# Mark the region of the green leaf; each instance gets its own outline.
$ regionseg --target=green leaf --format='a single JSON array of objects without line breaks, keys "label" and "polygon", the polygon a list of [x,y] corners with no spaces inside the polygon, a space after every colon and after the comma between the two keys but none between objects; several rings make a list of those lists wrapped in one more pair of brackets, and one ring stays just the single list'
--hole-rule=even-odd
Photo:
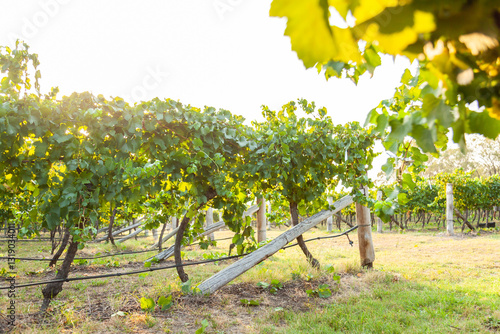
[{"label": "green leaf", "polygon": [[184,282],[181,283],[181,292],[186,295],[191,293],[191,285],[192,283],[190,278],[188,281]]},{"label": "green leaf", "polygon": [[435,153],[437,152],[436,148],[434,144],[435,140],[435,135],[433,131],[420,125],[415,125],[412,130],[412,135],[415,139],[417,144],[424,152]]},{"label": "green leaf", "polygon": [[140,299],[140,303],[141,309],[147,312],[150,312],[154,310],[155,306],[154,300],[151,298],[147,298],[143,297]]},{"label": "green leaf", "polygon": [[406,193],[400,192],[398,195],[398,202],[400,205],[404,205],[408,203],[409,201],[409,199]]},{"label": "green leaf", "polygon": [[313,67],[317,63],[326,63],[331,60],[341,61],[347,63],[351,60],[357,61],[361,61],[361,57],[358,46],[353,37],[350,29],[343,29],[329,25],[329,8],[328,1],[324,0],[319,1],[303,0],[274,0],[271,5],[270,16],[287,17],[287,27],[284,33],[289,36],[291,40],[292,48],[297,54],[307,68]]},{"label": "green leaf", "polygon": [[240,299],[241,304],[247,306],[258,306],[260,305],[260,301],[256,300],[254,300]]},{"label": "green leaf", "polygon": [[405,118],[401,120],[399,119],[394,119],[389,122],[389,124],[391,127],[391,132],[389,136],[388,135],[388,140],[393,140],[401,142],[404,138],[411,131],[412,127],[411,121],[409,117],[405,117]]},{"label": "green leaf", "polygon": [[269,283],[263,282],[259,282],[258,284],[257,282],[257,286],[262,288],[265,289],[270,286]]},{"label": "green leaf", "polygon": [[172,299],[172,295],[167,296],[166,298],[162,296],[158,299],[158,305],[159,305],[161,310],[164,311],[165,311],[172,307],[173,304]]},{"label": "green leaf", "polygon": [[500,133],[500,120],[495,119],[491,117],[488,112],[482,111],[484,112],[471,112],[469,116],[469,124],[471,133],[478,133],[483,135],[488,138],[492,139],[496,139]]},{"label": "green leaf", "polygon": [[409,69],[405,69],[405,70],[401,78],[401,83],[408,85],[413,78],[413,76],[410,71]]},{"label": "green leaf", "polygon": [[324,269],[329,273],[334,273],[335,271],[335,269],[333,265],[332,264],[328,264],[324,266]]},{"label": "green leaf", "polygon": [[372,48],[374,47],[370,47],[365,49],[364,55],[363,55],[367,63],[370,67],[370,72],[373,72],[373,69],[381,65],[381,58],[377,52]]},{"label": "green leaf", "polygon": [[423,116],[427,118],[430,127],[435,120],[439,120],[440,124],[445,127],[449,127],[454,120],[453,114],[451,112],[451,107],[445,104],[445,102],[443,99],[437,98],[432,94],[428,94],[424,96],[422,106]]},{"label": "green leaf", "polygon": [[370,124],[377,124],[376,121],[379,115],[375,107],[374,109],[370,110],[370,111],[367,116],[365,120],[364,126],[366,127],[367,126]]},{"label": "green leaf", "polygon": [[339,61],[328,61],[323,67],[319,66],[319,69],[324,68],[325,72],[325,76],[327,80],[332,77],[334,77],[341,78],[342,76],[343,69],[345,68],[346,64],[346,63]]},{"label": "green leaf", "polygon": [[330,290],[328,285],[326,284],[320,284],[318,288],[318,296],[321,298],[329,298],[332,294],[331,290]]},{"label": "green leaf", "polygon": [[205,333],[205,331],[209,324],[207,320],[205,319],[203,319],[201,323],[201,327],[200,328],[196,330],[195,334],[201,334]]},{"label": "green leaf", "polygon": [[412,178],[412,175],[408,173],[404,173],[402,177],[402,181],[403,185],[409,188],[409,189],[414,190],[414,189],[416,185]]},{"label": "green leaf", "polygon": [[388,117],[386,114],[382,113],[377,117],[376,122],[377,126],[376,127],[376,131],[380,133],[383,133],[387,127],[388,123]]},{"label": "green leaf", "polygon": [[194,138],[193,140],[193,144],[195,148],[199,148],[203,146],[203,142],[202,140],[198,138]]},{"label": "green leaf", "polygon": [[38,157],[43,157],[46,155],[48,147],[48,143],[43,141],[37,143],[35,149],[35,155]]},{"label": "green leaf", "polygon": [[60,144],[65,142],[69,140],[74,137],[70,134],[68,134],[61,136],[55,134],[54,137],[55,140]]},{"label": "green leaf", "polygon": [[388,158],[385,164],[381,166],[381,169],[384,171],[388,178],[393,172],[394,170],[394,158]]}]

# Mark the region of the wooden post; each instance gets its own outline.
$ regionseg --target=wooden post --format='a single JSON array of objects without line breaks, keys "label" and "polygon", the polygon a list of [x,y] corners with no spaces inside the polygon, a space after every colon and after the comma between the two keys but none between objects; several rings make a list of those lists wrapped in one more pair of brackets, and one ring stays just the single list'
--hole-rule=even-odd
[{"label": "wooden post", "polygon": [[[267,213],[270,214],[271,214],[272,210],[271,206],[271,202],[269,200],[267,203]],[[271,228],[271,222],[267,217],[266,215],[267,227],[267,229],[270,230]]]},{"label": "wooden post", "polygon": [[[140,219],[134,224],[127,227],[114,232],[112,234],[113,237],[124,232],[129,231],[129,235],[132,233],[131,230],[141,225],[142,223],[143,218]],[[96,239],[95,242],[99,242],[107,239],[107,234],[106,236]]]},{"label": "wooden post", "polygon": [[[363,267],[372,268],[375,257],[374,249],[373,244],[371,232],[370,209],[366,207],[361,204],[357,203],[355,204],[356,212],[356,220],[358,227],[358,231],[357,229],[361,264]],[[368,190],[365,186],[362,190],[366,196],[368,194]]]},{"label": "wooden post", "polygon": [[453,185],[449,183],[447,183],[446,188],[446,213],[447,231],[448,235],[452,235],[454,234],[453,227],[453,210],[454,206],[453,201]]},{"label": "wooden post", "polygon": [[175,217],[171,217],[171,226],[172,230],[177,228],[178,226],[178,219]]},{"label": "wooden post", "polygon": [[259,209],[257,212],[257,220],[258,242],[265,241],[266,239],[266,201],[262,198],[258,198],[257,201],[258,206],[259,204]]},{"label": "wooden post", "polygon": [[[377,232],[379,233],[383,233],[383,221],[379,218],[381,217],[376,217],[377,227]],[[380,189],[377,193],[377,201],[381,201],[382,199],[382,194],[383,194],[381,190]]]},{"label": "wooden post", "polygon": [[[327,232],[331,232],[333,229],[333,216],[327,218]],[[331,197],[327,197],[328,204],[331,205],[333,204],[333,198]]]},{"label": "wooden post", "polygon": [[116,241],[117,243],[121,243],[124,242],[129,239],[133,237],[137,240],[137,235],[141,233],[143,230],[144,229],[140,228],[139,229],[125,237],[122,238]]},{"label": "wooden post", "polygon": [[[207,209],[206,216],[206,225],[207,229],[210,225],[213,225],[213,207],[212,209],[211,207]],[[208,236],[211,241],[215,240],[214,233],[212,233]]]}]

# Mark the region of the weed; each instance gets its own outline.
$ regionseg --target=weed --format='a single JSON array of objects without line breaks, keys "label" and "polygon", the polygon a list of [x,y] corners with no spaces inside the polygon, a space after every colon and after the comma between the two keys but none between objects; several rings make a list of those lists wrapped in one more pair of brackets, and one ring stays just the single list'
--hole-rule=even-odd
[{"label": "weed", "polygon": [[317,296],[321,298],[329,298],[332,294],[328,284],[320,284],[318,288],[316,289],[312,289],[306,290],[306,294],[307,293],[309,297],[313,297]]},{"label": "weed", "polygon": [[143,297],[140,299],[140,303],[141,309],[147,312],[151,312],[154,311],[155,307],[155,303],[153,299],[151,298],[147,298]]},{"label": "weed", "polygon": [[249,299],[251,300],[244,299],[240,299],[241,304],[245,306],[258,306],[260,305],[260,301],[256,300]]},{"label": "weed", "polygon": [[87,259],[77,259],[79,260],[75,260],[74,263],[80,266],[86,265],[90,263],[89,262]]},{"label": "weed", "polygon": [[102,286],[108,283],[109,281],[109,279],[104,279],[106,280],[99,280],[91,281],[91,283],[90,284],[95,287],[100,286]]},{"label": "weed", "polygon": [[200,289],[196,287],[192,287],[192,282],[190,278],[189,280],[185,282],[181,282],[180,285],[181,290],[182,294],[187,295],[194,294],[196,294],[194,295],[202,293]]},{"label": "weed", "polygon": [[207,320],[205,319],[203,319],[201,323],[201,327],[200,328],[196,330],[195,334],[202,334],[206,332],[206,328],[207,328],[209,324]]},{"label": "weed", "polygon": [[278,290],[282,289],[283,288],[283,284],[278,280],[276,279],[272,279],[270,284],[266,282],[261,282],[257,283],[257,286],[263,288],[261,289],[265,289],[269,288],[269,292],[273,294],[277,294]]},{"label": "weed", "polygon": [[[202,256],[205,259],[209,260],[218,259],[227,256],[227,253],[217,252],[211,252],[209,253],[203,253]],[[219,264],[219,261],[215,261],[214,264],[217,265]]]},{"label": "weed", "polygon": [[159,297],[158,301],[157,303],[161,310],[164,311],[168,310],[169,309],[173,306],[172,295],[167,296],[169,297],[162,297],[164,296]]},{"label": "weed", "polygon": [[119,267],[120,265],[119,261],[111,261],[109,259],[105,265],[107,267]]}]

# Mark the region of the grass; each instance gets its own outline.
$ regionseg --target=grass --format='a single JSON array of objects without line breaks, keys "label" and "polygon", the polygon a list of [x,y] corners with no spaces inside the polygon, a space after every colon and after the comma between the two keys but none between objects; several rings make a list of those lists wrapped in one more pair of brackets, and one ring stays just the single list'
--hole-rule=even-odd
[{"label": "grass", "polygon": [[269,316],[263,323],[265,327],[263,333],[410,333],[484,332],[488,331],[488,317],[494,315],[498,319],[498,296],[472,293],[465,293],[428,286],[409,281],[395,281],[388,273],[373,280],[369,290],[358,295],[349,297],[338,302],[323,306],[298,315],[294,312],[289,311],[285,312],[278,317],[274,314]]},{"label": "grass", "polygon": [[[37,312],[40,302],[40,287],[25,288],[16,290],[17,327],[12,332],[27,333],[57,333],[63,331],[86,333],[101,332],[122,333],[192,333],[201,327],[201,321],[206,318],[209,323],[205,333],[463,333],[469,332],[492,333],[500,332],[500,261],[498,257],[499,233],[483,233],[479,236],[460,236],[450,237],[434,232],[416,232],[372,234],[376,252],[375,269],[367,271],[360,269],[356,235],[355,231],[350,237],[355,243],[352,248],[345,237],[310,242],[309,249],[323,265],[332,264],[341,276],[339,288],[328,271],[311,269],[298,247],[282,251],[256,266],[211,297],[185,296],[180,295],[180,285],[175,270],[158,271],[145,274],[66,283],[63,290],[51,304],[52,318],[35,322],[25,314]],[[141,262],[153,254],[147,253],[112,257],[89,261],[85,264],[76,265],[71,277],[143,269]],[[19,274],[18,283],[50,279],[54,273],[46,271],[47,263],[37,262],[20,262],[16,264]],[[141,310],[138,302],[141,297],[157,298],[174,294],[174,305],[169,311],[148,313]],[[185,268],[195,286],[228,264],[220,263]],[[49,256],[49,243],[18,243],[17,256]],[[332,288],[333,296],[327,299],[307,296],[305,290],[325,283]],[[284,288],[274,295],[255,286],[259,281],[270,282],[274,278],[283,283]],[[120,250],[139,250],[153,243],[152,238],[143,238],[120,245]],[[79,256],[115,251],[111,245],[91,244]],[[185,248],[185,258],[192,260],[202,260],[203,251],[194,246]],[[229,239],[212,248],[208,252],[228,253]],[[9,301],[3,290],[0,299],[0,311],[4,313]],[[259,306],[249,307],[241,304],[241,298],[261,301]],[[306,234],[305,238],[327,235],[325,231],[315,229]],[[229,231],[216,232],[216,239],[230,236]],[[275,237],[283,231],[268,231],[268,237]],[[304,281],[307,275],[314,277],[311,281]]]}]

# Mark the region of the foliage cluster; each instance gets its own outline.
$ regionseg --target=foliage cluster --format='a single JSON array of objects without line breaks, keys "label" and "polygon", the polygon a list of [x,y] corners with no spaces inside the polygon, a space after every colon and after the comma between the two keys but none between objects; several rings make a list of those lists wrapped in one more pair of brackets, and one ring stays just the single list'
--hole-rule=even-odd
[{"label": "foliage cluster", "polygon": [[[449,183],[453,185],[454,206],[460,211],[471,210],[490,210],[496,206],[500,206],[500,178],[497,174],[485,178],[473,177],[473,172],[466,172],[459,169],[451,173],[440,173],[431,178],[425,179],[421,178],[410,186],[408,190],[404,190],[399,197],[401,200],[395,205],[391,205],[381,206],[384,214],[389,216],[396,214],[411,212],[418,214],[423,212],[428,213],[432,213],[438,216],[443,216],[446,211],[446,184]],[[390,203],[389,199],[393,190],[391,186],[385,186],[380,188],[384,193],[383,197],[384,203]]]}]

